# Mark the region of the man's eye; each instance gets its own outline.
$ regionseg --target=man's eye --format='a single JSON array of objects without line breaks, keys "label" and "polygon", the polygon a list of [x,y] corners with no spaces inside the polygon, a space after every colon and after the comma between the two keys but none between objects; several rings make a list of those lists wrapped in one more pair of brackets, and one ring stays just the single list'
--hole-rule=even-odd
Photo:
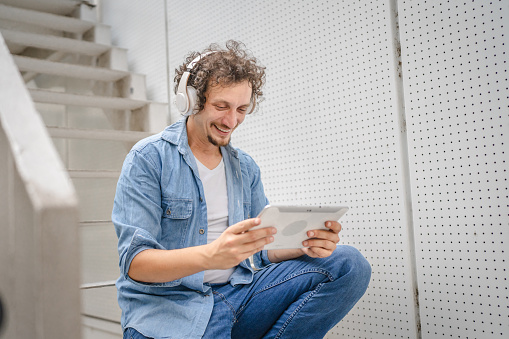
[{"label": "man's eye", "polygon": [[216,108],[220,110],[223,110],[228,108],[226,106],[222,106],[216,105]]}]

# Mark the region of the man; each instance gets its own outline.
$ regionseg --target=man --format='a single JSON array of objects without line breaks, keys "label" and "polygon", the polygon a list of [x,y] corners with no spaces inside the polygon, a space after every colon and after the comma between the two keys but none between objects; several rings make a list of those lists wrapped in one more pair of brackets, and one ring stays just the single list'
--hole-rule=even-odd
[{"label": "man", "polygon": [[[337,246],[341,225],[336,221],[325,222],[328,229],[309,232],[303,249],[263,251],[263,246],[271,242],[276,228],[250,229],[261,222],[256,216],[268,202],[260,178],[260,170],[251,157],[230,145],[230,138],[233,132],[254,109],[261,98],[265,72],[237,41],[228,41],[226,50],[213,45],[202,53],[191,54],[175,74],[177,105],[185,117],[162,132],[137,143],[126,158],[118,184],[112,216],[119,239],[120,277],[117,282],[119,304],[122,310],[122,325],[126,338],[321,338],[346,315],[365,292],[370,278],[370,265],[356,249],[346,245]],[[251,255],[258,270],[254,270],[249,259]]]}]

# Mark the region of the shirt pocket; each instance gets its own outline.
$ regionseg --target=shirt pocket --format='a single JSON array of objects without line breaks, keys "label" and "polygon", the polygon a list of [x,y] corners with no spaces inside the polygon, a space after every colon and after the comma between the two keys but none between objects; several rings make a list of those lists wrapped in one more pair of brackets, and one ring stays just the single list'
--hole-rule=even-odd
[{"label": "shirt pocket", "polygon": [[163,199],[163,214],[161,219],[162,231],[162,245],[168,249],[173,249],[182,248],[186,242],[185,239],[187,236],[193,209],[193,201],[190,199]]}]

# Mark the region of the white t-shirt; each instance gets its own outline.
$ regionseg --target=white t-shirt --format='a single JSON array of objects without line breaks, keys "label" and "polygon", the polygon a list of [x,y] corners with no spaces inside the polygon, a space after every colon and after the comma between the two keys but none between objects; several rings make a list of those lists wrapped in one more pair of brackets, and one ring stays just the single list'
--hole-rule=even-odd
[{"label": "white t-shirt", "polygon": [[[223,158],[217,167],[211,170],[196,159],[199,175],[203,185],[207,209],[207,218],[208,224],[207,243],[214,241],[225,231],[228,226],[228,201],[225,170]],[[233,272],[235,268],[223,270],[208,270],[204,272],[204,282],[215,283],[226,283]]]}]

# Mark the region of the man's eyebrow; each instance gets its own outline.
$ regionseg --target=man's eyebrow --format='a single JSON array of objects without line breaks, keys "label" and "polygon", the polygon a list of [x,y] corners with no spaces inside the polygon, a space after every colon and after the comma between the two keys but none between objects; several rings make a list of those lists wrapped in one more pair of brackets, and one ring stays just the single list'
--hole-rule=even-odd
[{"label": "man's eyebrow", "polygon": [[[218,98],[219,99],[211,100],[210,103],[213,104],[220,104],[231,105],[229,104],[231,103],[224,99]],[[249,106],[250,104],[250,102],[246,103],[239,106]]]},{"label": "man's eyebrow", "polygon": [[218,104],[222,103],[223,104],[229,104],[228,101],[227,101],[223,99],[214,99],[216,100],[212,100],[211,103]]}]

